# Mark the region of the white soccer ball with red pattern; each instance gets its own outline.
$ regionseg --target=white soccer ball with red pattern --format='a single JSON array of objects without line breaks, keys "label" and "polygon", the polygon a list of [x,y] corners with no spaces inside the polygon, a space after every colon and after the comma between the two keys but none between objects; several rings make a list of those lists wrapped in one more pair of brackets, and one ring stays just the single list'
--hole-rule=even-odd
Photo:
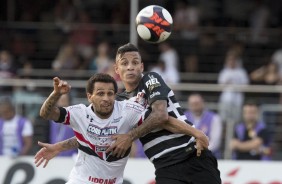
[{"label": "white soccer ball with red pattern", "polygon": [[173,21],[171,14],[164,8],[160,6],[155,5],[151,5],[142,9],[138,14],[136,18],[136,23],[138,35],[144,40],[151,43],[159,43],[165,41],[171,34],[172,29]]}]

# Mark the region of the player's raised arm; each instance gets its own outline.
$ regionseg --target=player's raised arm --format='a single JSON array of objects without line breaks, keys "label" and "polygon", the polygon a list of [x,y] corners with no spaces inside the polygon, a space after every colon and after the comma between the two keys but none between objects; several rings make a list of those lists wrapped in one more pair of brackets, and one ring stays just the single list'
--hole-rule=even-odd
[{"label": "player's raised arm", "polygon": [[57,77],[54,77],[53,80],[53,86],[54,88],[52,92],[49,96],[44,102],[40,110],[40,116],[45,119],[51,120],[55,120],[55,121],[59,120],[60,114],[60,109],[57,107],[55,105],[59,99],[61,95],[68,93],[70,91],[71,87],[66,81],[61,80]]}]

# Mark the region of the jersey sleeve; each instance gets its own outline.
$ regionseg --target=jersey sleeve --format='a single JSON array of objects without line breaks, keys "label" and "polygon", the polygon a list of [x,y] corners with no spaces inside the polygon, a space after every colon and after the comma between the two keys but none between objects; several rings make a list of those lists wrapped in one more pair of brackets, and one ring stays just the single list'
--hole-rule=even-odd
[{"label": "jersey sleeve", "polygon": [[82,115],[84,111],[83,109],[83,105],[81,104],[77,104],[79,105],[76,105],[65,107],[66,112],[64,120],[62,123],[65,125],[67,125],[73,128],[73,129],[77,129],[79,127],[78,123],[81,115]]},{"label": "jersey sleeve", "polygon": [[149,72],[143,76],[144,87],[148,101],[150,105],[157,100],[167,100],[168,94],[171,90],[164,81],[160,75],[154,72]]},{"label": "jersey sleeve", "polygon": [[126,105],[125,103],[124,113],[127,117],[126,119],[127,123],[130,127],[130,129],[131,129],[143,123],[143,116],[144,110],[145,110],[143,106],[137,103],[129,101],[127,101]]}]

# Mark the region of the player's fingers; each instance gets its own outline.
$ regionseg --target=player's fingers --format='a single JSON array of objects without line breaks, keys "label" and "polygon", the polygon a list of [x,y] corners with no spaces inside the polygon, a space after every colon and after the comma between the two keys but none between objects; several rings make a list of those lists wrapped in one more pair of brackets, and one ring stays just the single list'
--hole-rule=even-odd
[{"label": "player's fingers", "polygon": [[54,77],[53,80],[53,82],[58,84],[60,80],[58,77]]},{"label": "player's fingers", "polygon": [[106,153],[110,153],[114,150],[115,146],[113,143],[106,151]]},{"label": "player's fingers", "polygon": [[122,159],[125,155],[126,153],[126,151],[124,150],[121,155]]},{"label": "player's fingers", "polygon": [[60,81],[58,85],[58,87],[62,87],[64,82],[65,81],[61,80]]},{"label": "player's fingers", "polygon": [[44,164],[43,167],[44,169],[48,164],[49,160],[47,159],[46,159]]},{"label": "player's fingers", "polygon": [[48,147],[49,144],[47,143],[45,143],[38,141],[38,145],[42,147]]},{"label": "player's fingers", "polygon": [[118,148],[114,148],[112,151],[112,155],[116,157],[118,156]]},{"label": "player's fingers", "polygon": [[37,159],[43,156],[44,152],[46,148],[41,148],[40,151],[37,152],[34,158]]},{"label": "player's fingers", "polygon": [[119,137],[116,135],[112,135],[111,138],[113,140],[115,140]]},{"label": "player's fingers", "polygon": [[36,167],[39,167],[42,163],[44,160],[43,156],[42,158],[39,159],[36,165]]},{"label": "player's fingers", "polygon": [[202,149],[201,151],[201,149],[197,148],[197,156],[199,157],[201,154]]},{"label": "player's fingers", "polygon": [[122,154],[122,150],[118,150],[116,156],[116,157],[120,158]]}]

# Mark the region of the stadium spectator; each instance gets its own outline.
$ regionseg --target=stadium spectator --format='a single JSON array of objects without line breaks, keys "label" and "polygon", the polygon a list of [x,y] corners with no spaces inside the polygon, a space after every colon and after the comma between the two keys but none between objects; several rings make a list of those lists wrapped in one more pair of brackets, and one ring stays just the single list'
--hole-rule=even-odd
[{"label": "stadium spectator", "polygon": [[65,43],[67,44],[62,45],[60,49],[58,54],[57,54],[56,58],[53,62],[52,64],[52,68],[56,71],[71,69],[77,69],[79,66],[79,58],[74,45],[70,43]]},{"label": "stadium spectator", "polygon": [[17,70],[12,56],[10,52],[6,50],[2,50],[1,52],[0,50],[0,77],[3,78],[12,78],[16,76],[16,74]]},{"label": "stadium spectator", "polygon": [[268,34],[266,29],[269,23],[270,16],[270,12],[268,8],[264,3],[263,0],[255,0],[255,4],[254,9],[251,13],[249,17],[249,20],[251,32],[251,41],[255,43],[266,43],[268,40]]},{"label": "stadium spectator", "polygon": [[282,77],[282,45],[281,48],[276,50],[271,57],[271,61],[277,65],[278,67],[279,75],[281,79]]},{"label": "stadium spectator", "polygon": [[[50,120],[51,121],[50,126],[50,131],[49,142],[52,144],[56,143],[60,141],[65,140],[74,136],[74,134],[73,130],[69,127],[59,123],[55,123],[54,121]],[[57,103],[57,106],[62,107],[67,107],[71,105],[71,98],[70,94],[65,94],[61,96]],[[68,150],[60,153],[58,156],[72,156],[77,153],[77,149],[71,149],[73,150]]]},{"label": "stadium spectator", "polygon": [[258,105],[253,102],[246,102],[243,107],[243,122],[236,124],[234,130],[234,136],[230,143],[230,148],[234,154],[234,159],[241,160],[262,160],[260,159],[266,160],[270,159],[271,151],[270,142],[271,144],[271,138],[265,123],[259,119],[259,109]]},{"label": "stadium spectator", "polygon": [[189,54],[191,55],[186,55],[184,59],[184,72],[195,73],[199,72],[199,57],[195,54]]},{"label": "stadium spectator", "polygon": [[75,19],[77,12],[72,0],[60,0],[56,2],[54,10],[54,18],[55,23],[58,27],[63,33],[69,33],[71,29],[71,26]]},{"label": "stadium spectator", "polygon": [[242,92],[233,90],[236,88],[235,85],[242,85],[247,84],[249,83],[249,79],[247,73],[245,69],[239,66],[237,55],[236,53],[232,52],[228,52],[226,57],[225,62],[224,68],[220,71],[218,81],[219,85],[220,83],[224,88],[221,94],[220,93],[219,106],[219,112],[220,116],[224,122],[229,121],[229,120],[237,122],[240,120],[241,114],[241,110],[244,99],[244,95]]},{"label": "stadium spectator", "polygon": [[92,60],[89,64],[89,69],[92,70],[93,70],[99,73],[107,73],[107,72],[112,66],[113,60],[110,55],[110,47],[108,42],[106,41],[102,41],[104,42],[99,43],[97,49],[97,54]]},{"label": "stadium spectator", "polygon": [[150,70],[151,72],[155,72],[159,74],[164,80],[167,83],[171,83],[170,77],[169,73],[170,74],[166,68],[165,62],[161,60],[159,60],[156,65],[151,68]]},{"label": "stadium spectator", "polygon": [[203,131],[209,138],[209,148],[217,158],[221,158],[221,151],[220,149],[222,137],[222,133],[223,129],[221,120],[218,114],[210,110],[209,110],[205,107],[205,103],[203,98],[202,95],[201,95],[197,93],[193,93],[195,94],[191,94],[188,98],[188,106],[189,110],[185,111],[185,114],[188,120],[194,124],[196,128]]},{"label": "stadium spectator", "polygon": [[178,83],[180,80],[180,76],[178,68],[179,62],[179,58],[178,54],[174,48],[172,47],[170,43],[166,42],[163,42],[159,44],[159,49],[161,52],[160,57],[159,55],[159,60],[163,61],[165,65],[165,72],[167,76],[169,76],[168,82],[171,83]]},{"label": "stadium spectator", "polygon": [[95,42],[96,38],[95,28],[94,27],[89,16],[86,11],[81,11],[78,13],[78,17],[77,24],[73,25],[70,34],[70,40],[73,45],[74,44],[78,54],[83,60],[84,65],[81,65],[80,68],[85,69],[87,68],[86,64],[90,62],[89,61],[93,55],[93,46]]},{"label": "stadium spectator", "polygon": [[176,1],[176,4],[175,13],[173,17],[174,23],[174,29],[175,31],[179,31],[182,38],[190,40],[194,40],[198,38],[199,32],[200,12],[198,8],[199,7],[193,6],[195,5],[190,4],[186,1],[180,0],[182,1]]},{"label": "stadium spectator", "polygon": [[[12,55],[9,51],[5,50],[1,50],[3,51],[0,51],[0,78],[3,79],[7,79],[14,78],[16,77],[17,69],[16,65],[15,64],[14,59]],[[10,95],[12,92],[14,88],[15,87],[9,86],[0,86],[0,90],[1,92],[0,96]]]},{"label": "stadium spectator", "polygon": [[29,152],[32,146],[33,126],[31,122],[27,119],[26,118],[21,116],[16,113],[16,110],[10,98],[6,97],[2,97],[0,100],[0,155],[8,155],[6,156],[16,157],[22,155],[27,155]]},{"label": "stadium spectator", "polygon": [[271,85],[275,85],[279,83],[280,82],[279,69],[276,63],[272,62],[269,62],[269,63],[258,68],[252,72],[250,73],[250,77],[251,81],[257,84]]}]

